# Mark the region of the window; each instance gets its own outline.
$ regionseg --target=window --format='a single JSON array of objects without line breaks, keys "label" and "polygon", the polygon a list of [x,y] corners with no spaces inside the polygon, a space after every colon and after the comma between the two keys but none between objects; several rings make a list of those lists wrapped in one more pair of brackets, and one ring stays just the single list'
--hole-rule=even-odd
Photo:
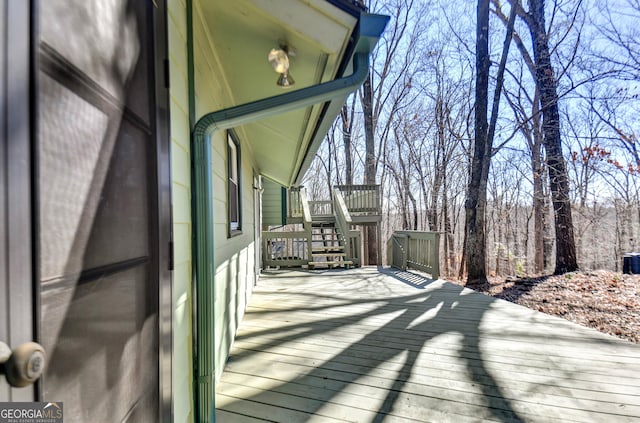
[{"label": "window", "polygon": [[241,209],[240,176],[241,172],[240,165],[240,145],[234,133],[229,131],[227,136],[228,142],[227,150],[228,150],[227,158],[228,168],[228,189],[227,193],[228,215],[228,225],[229,237],[240,234],[242,229],[241,218]]}]

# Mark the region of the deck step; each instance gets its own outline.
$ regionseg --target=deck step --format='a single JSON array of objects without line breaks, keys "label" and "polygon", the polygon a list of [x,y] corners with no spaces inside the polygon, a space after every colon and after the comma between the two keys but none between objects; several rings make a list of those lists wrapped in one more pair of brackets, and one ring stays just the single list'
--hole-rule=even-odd
[{"label": "deck step", "polygon": [[312,269],[317,266],[327,266],[331,267],[338,266],[345,266],[349,267],[353,266],[353,262],[352,261],[344,260],[346,261],[339,260],[341,261],[326,261],[318,262],[312,261],[308,263],[309,268]]},{"label": "deck step", "polygon": [[313,252],[312,255],[314,258],[317,257],[329,257],[333,256],[338,257],[345,257],[347,253],[343,252],[317,252],[319,253]]},{"label": "deck step", "polygon": [[332,245],[334,246],[329,246],[313,247],[312,249],[312,253],[318,253],[334,251],[335,252],[344,252],[344,247],[339,245]]}]

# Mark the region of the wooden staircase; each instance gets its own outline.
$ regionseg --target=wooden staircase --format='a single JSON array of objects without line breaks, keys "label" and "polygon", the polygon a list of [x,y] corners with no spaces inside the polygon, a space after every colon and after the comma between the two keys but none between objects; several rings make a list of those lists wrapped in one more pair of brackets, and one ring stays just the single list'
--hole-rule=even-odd
[{"label": "wooden staircase", "polygon": [[354,265],[352,260],[346,260],[346,256],[343,238],[340,234],[338,229],[334,222],[313,222],[311,238],[312,242],[311,256],[312,258],[308,265],[311,270],[317,267],[326,267],[330,268],[339,267],[344,267],[349,268]]},{"label": "wooden staircase", "polygon": [[[290,267],[307,266],[310,270],[319,267],[329,268],[342,267],[357,267],[361,265],[361,247],[360,232],[354,228],[357,224],[353,219],[341,190],[334,188],[331,200],[309,201],[305,189],[291,190],[295,194],[291,202],[295,207],[295,213],[291,211],[292,220],[286,219],[290,224],[302,224],[302,228],[297,230],[267,231],[262,232],[262,258],[264,267]],[[348,202],[357,210],[369,210],[365,205],[378,203],[378,186],[365,186],[360,192],[354,185],[348,193]],[[360,222],[370,223],[369,219],[378,222],[380,215],[369,217],[365,214],[365,219]]]}]

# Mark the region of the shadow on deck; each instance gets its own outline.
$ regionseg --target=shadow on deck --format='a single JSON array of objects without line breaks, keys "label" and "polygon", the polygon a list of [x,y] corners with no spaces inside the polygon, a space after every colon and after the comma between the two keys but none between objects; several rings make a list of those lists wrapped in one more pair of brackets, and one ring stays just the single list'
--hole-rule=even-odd
[{"label": "shadow on deck", "polygon": [[441,280],[433,281],[412,273],[386,269],[365,268],[343,271],[310,272],[292,271],[263,275],[238,332],[230,358],[216,391],[217,421],[273,421],[286,422],[331,421],[377,422],[412,421],[456,422],[487,421],[508,422],[531,421],[640,422],[640,346],[616,339],[566,321],[483,295]]}]

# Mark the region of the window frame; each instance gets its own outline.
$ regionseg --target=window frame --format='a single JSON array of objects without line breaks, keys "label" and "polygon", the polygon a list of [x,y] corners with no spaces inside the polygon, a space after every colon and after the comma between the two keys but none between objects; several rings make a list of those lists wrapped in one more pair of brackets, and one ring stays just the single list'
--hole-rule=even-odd
[{"label": "window frame", "polygon": [[[227,134],[227,196],[227,220],[228,238],[237,236],[243,233],[242,228],[242,178],[241,155],[240,143],[237,136],[234,131],[228,129]],[[235,203],[235,212],[236,216],[233,216],[234,210],[233,203]]]}]

